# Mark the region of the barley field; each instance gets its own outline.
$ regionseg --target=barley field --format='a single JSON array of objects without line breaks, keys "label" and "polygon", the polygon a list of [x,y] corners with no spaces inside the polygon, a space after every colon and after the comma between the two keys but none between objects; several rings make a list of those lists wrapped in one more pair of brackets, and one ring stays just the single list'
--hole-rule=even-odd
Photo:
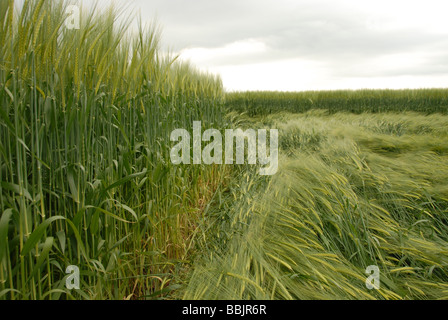
[{"label": "barley field", "polygon": [[[208,254],[199,257],[183,297],[187,299],[406,299],[448,299],[448,285],[447,271],[448,255],[448,116],[439,114],[427,115],[413,112],[356,114],[345,112],[332,113],[318,109],[300,113],[281,112],[276,114],[251,117],[246,115],[232,114],[243,126],[275,127],[279,129],[279,172],[271,178],[260,177],[250,168],[240,170],[223,198],[214,199],[215,208],[209,215],[213,218],[202,247]],[[366,268],[372,265],[380,268],[380,290],[366,290]]]},{"label": "barley field", "polygon": [[[141,299],[448,299],[448,89],[287,92],[225,92],[220,76],[204,73],[178,57],[161,50],[159,26],[152,24],[131,32],[130,23],[136,18],[112,6],[100,15],[98,10],[82,10],[80,29],[72,30],[64,26],[68,1],[28,0],[19,11],[14,0],[0,1],[0,267],[0,300]],[[203,129],[250,128],[279,129],[279,170],[274,176],[260,176],[255,165],[173,165],[170,160],[170,133],[177,128],[193,129],[193,121],[201,121]],[[379,290],[366,289],[366,268],[373,265],[379,267],[381,283]],[[67,266],[77,266],[80,271],[80,289],[67,289]]]},{"label": "barley field", "polygon": [[[98,14],[98,10],[84,12],[80,30],[64,28],[66,1],[25,1],[22,11],[14,10],[14,1],[1,1],[0,68],[0,299],[97,299],[150,298],[174,289],[173,276],[187,258],[191,245],[190,239],[201,217],[202,207],[226,173],[217,166],[173,166],[169,160],[170,132],[175,128],[192,126],[193,120],[201,119],[204,126],[222,127],[223,90],[220,78],[197,71],[194,67],[160,51],[159,46],[159,31],[157,25],[141,26],[138,34],[127,32],[131,17],[118,24],[117,19],[122,12],[112,7],[104,14]],[[81,290],[66,290],[67,265],[76,265],[81,271]]]}]

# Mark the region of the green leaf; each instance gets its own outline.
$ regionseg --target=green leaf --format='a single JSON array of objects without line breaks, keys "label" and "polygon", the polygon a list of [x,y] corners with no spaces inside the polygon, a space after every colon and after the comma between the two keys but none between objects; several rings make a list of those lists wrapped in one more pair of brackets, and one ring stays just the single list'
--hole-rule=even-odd
[{"label": "green leaf", "polygon": [[85,248],[78,230],[77,229],[73,223],[73,222],[68,219],[65,220],[72,229],[76,239],[77,239],[77,241],[78,247],[81,253],[89,265],[90,265],[88,256],[87,255]]},{"label": "green leaf", "polygon": [[14,126],[12,122],[10,120],[6,112],[0,106],[0,115],[2,120],[4,121],[11,132],[14,133]]},{"label": "green leaf", "polygon": [[64,255],[65,252],[66,240],[66,236],[65,231],[58,231],[56,234],[56,235],[58,238],[61,250]]},{"label": "green leaf", "polygon": [[8,209],[3,212],[3,213],[0,219],[0,261],[2,261],[4,256],[6,253],[6,248],[8,241],[7,237],[8,235],[8,228],[10,219],[13,213],[13,209]]},{"label": "green leaf", "polygon": [[178,284],[172,284],[174,285],[170,285],[163,289],[155,292],[149,295],[142,296],[143,299],[143,297],[147,298],[151,298],[155,297],[159,295],[165,294],[179,289],[183,287],[182,286]]},{"label": "green leaf", "polygon": [[132,209],[128,206],[124,204],[118,203],[117,204],[117,205],[127,211],[132,214],[132,216],[136,219],[134,220],[138,221],[138,217],[134,210]]},{"label": "green leaf", "polygon": [[69,186],[73,199],[76,203],[79,203],[79,195],[77,185],[74,178],[75,172],[73,168],[70,168],[67,173],[67,177],[69,185]]},{"label": "green leaf", "polygon": [[[3,188],[16,193],[19,195],[22,195],[22,194],[20,191],[20,186],[16,184],[10,183],[3,181],[1,183],[2,188]],[[29,191],[24,188],[22,188],[23,191],[23,196],[25,196],[25,198],[31,201],[33,201],[33,199]]]},{"label": "green leaf", "polygon": [[145,167],[142,172],[135,173],[127,176],[113,183],[104,189],[103,192],[105,192],[116,187],[121,185],[134,178],[139,177],[145,174],[146,174],[147,170]]},{"label": "green leaf", "polygon": [[5,86],[4,89],[6,93],[7,93],[13,103],[14,101],[14,96],[10,90]]},{"label": "green leaf", "polygon": [[118,241],[112,246],[109,248],[109,252],[110,251],[117,247],[125,241],[128,237],[132,235],[133,234],[129,234],[127,235]]},{"label": "green leaf", "polygon": [[52,237],[51,237],[46,238],[46,239],[41,252],[40,253],[36,264],[35,265],[31,274],[27,281],[27,283],[34,277],[35,277],[39,270],[41,266],[47,258],[52,247],[54,242],[54,238]]},{"label": "green leaf", "polygon": [[87,206],[83,209],[93,208],[103,213],[112,217],[117,220],[127,223],[133,223],[131,222],[126,220],[104,209],[98,207],[92,206]]},{"label": "green leaf", "polygon": [[92,234],[96,235],[99,229],[99,211],[95,211],[95,212],[92,217],[90,223],[89,227]]},{"label": "green leaf", "polygon": [[30,236],[26,241],[23,247],[21,254],[21,256],[26,256],[31,250],[39,241],[41,239],[47,228],[51,223],[57,220],[66,220],[66,218],[61,216],[55,216],[48,219],[47,219],[43,222],[34,230]]},{"label": "green leaf", "polygon": [[10,288],[11,289],[7,289],[0,291],[0,298],[9,292],[15,292],[20,294],[22,293],[18,290]]}]

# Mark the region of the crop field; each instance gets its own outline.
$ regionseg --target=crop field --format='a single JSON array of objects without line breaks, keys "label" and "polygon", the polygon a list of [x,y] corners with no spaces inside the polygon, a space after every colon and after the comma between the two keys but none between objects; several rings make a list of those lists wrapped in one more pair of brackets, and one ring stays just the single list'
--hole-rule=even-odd
[{"label": "crop field", "polygon": [[314,109],[325,109],[331,113],[342,112],[348,111],[354,113],[373,112],[371,113],[413,111],[427,113],[438,113],[447,114],[448,97],[446,89],[427,89],[375,90],[363,89],[362,90],[313,91],[295,92],[271,92],[267,91],[249,92],[233,92],[228,94],[227,105],[228,110],[234,111],[251,115],[265,115],[281,111],[298,112],[304,112]]},{"label": "crop field", "polygon": [[[160,32],[157,25],[141,26],[137,32],[130,32],[132,17],[122,18],[123,12],[112,7],[102,15],[96,10],[83,12],[81,29],[72,30],[64,27],[67,3],[63,1],[30,0],[18,11],[13,0],[0,1],[0,213],[0,300],[122,299],[448,299],[448,89],[290,92],[225,92],[221,78],[198,70],[192,65],[160,49]],[[270,177],[257,174],[258,165],[200,164],[173,164],[170,160],[171,132],[178,128],[193,129],[193,121],[201,121],[203,128],[279,129],[279,171]],[[378,290],[366,289],[367,267],[376,265],[382,277]],[[67,288],[71,265],[80,269],[79,288]]]},{"label": "crop field", "polygon": [[[447,265],[448,261],[448,117],[439,114],[399,113],[361,114],[343,113],[329,114],[327,110],[314,110],[299,114],[281,112],[274,115],[249,117],[235,114],[241,125],[279,128],[279,172],[270,179],[258,177],[253,170],[242,170],[223,198],[216,202],[216,210],[210,215],[214,217],[212,237],[203,242],[204,251],[212,253],[200,258],[183,297],[193,299],[446,299],[448,291]],[[379,290],[366,290],[366,270],[369,265],[377,265],[381,273],[381,285]]]},{"label": "crop field", "polygon": [[[13,9],[15,1],[1,1],[0,62],[0,212],[0,299],[58,299],[62,297],[92,299],[116,299],[151,296],[162,290],[168,291],[174,270],[186,259],[190,244],[189,240],[200,216],[201,208],[226,172],[214,166],[179,168],[169,162],[170,133],[174,128],[191,126],[194,119],[201,119],[205,126],[221,127],[223,93],[221,81],[218,77],[200,73],[191,66],[158,52],[159,34],[155,26],[142,27],[135,37],[126,32],[129,23],[117,25],[116,20],[120,12],[111,9],[107,15],[89,14],[79,30],[64,29],[65,3],[49,1],[27,1],[19,16]],[[81,290],[66,290],[67,265],[75,265],[81,270]]]}]

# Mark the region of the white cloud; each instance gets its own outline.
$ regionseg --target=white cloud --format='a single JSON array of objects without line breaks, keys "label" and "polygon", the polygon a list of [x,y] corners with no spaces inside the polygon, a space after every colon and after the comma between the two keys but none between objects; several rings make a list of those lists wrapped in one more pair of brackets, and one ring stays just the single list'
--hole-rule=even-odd
[{"label": "white cloud", "polygon": [[[230,0],[222,1],[200,0],[127,0],[131,7],[141,10],[143,21],[148,23],[156,16],[163,29],[163,43],[200,68],[221,74],[225,87],[232,90],[294,90],[360,88],[446,87],[448,74],[448,0],[368,0],[364,1],[348,0]],[[110,0],[97,0],[103,3]]]},{"label": "white cloud", "polygon": [[298,59],[292,59],[279,61],[233,66],[222,66],[211,68],[211,71],[221,74],[225,88],[230,91],[253,90],[280,90],[287,91],[312,90],[318,81],[328,76],[323,68],[320,64],[313,61]]},{"label": "white cloud", "polygon": [[212,67],[227,61],[236,61],[243,58],[252,57],[266,52],[267,48],[265,43],[261,41],[253,39],[246,39],[248,40],[238,41],[216,48],[206,48],[202,47],[196,48],[186,48],[180,52],[182,58],[189,60],[195,64],[204,67]]}]

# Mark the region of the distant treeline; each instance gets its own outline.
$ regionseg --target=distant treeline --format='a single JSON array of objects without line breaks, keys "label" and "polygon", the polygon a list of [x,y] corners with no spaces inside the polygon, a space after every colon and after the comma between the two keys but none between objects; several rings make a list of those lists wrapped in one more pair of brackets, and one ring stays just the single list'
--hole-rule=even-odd
[{"label": "distant treeline", "polygon": [[428,113],[447,113],[448,109],[448,89],[414,89],[392,90],[362,90],[315,91],[293,92],[255,91],[251,92],[236,92],[228,93],[226,97],[226,105],[229,110],[240,112],[246,112],[250,115],[260,115],[276,113],[280,111],[299,112],[305,112],[311,109],[326,109],[331,113],[342,111],[346,111],[355,113],[370,112],[391,112],[414,111]]}]

